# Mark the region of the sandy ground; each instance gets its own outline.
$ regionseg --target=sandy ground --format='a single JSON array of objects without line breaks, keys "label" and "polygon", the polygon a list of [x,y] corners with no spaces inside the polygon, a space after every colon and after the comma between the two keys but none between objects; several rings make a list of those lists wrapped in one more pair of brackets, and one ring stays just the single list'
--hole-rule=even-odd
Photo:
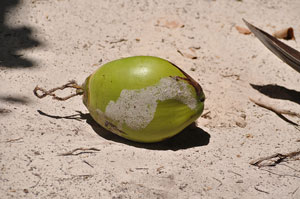
[{"label": "sandy ground", "polygon": [[[300,131],[293,125],[269,110],[259,107],[250,101],[248,97],[261,98],[280,107],[300,112],[300,75],[269,52],[253,35],[244,35],[237,32],[235,25],[244,26],[242,18],[270,33],[290,26],[294,28],[296,39],[300,40],[300,2],[296,0],[251,0],[247,1],[173,0],[156,1],[96,0],[57,0],[49,1],[41,0],[3,1],[0,5],[1,24],[0,35],[0,110],[0,198],[296,198],[300,198],[300,161],[296,159],[281,163],[273,167],[258,168],[249,164],[252,160],[277,153],[288,153],[300,149]],[[197,80],[202,86],[207,97],[205,104],[206,117],[200,117],[196,122],[199,127],[190,127],[174,138],[162,143],[154,144],[139,144],[127,141],[104,130],[91,119],[80,97],[73,98],[65,102],[54,101],[50,98],[38,99],[34,96],[32,90],[37,84],[43,87],[52,88],[63,84],[72,79],[83,82],[87,76],[104,63],[120,58],[135,55],[149,55],[162,57],[175,63]],[[76,151],[76,155],[64,156],[59,155],[81,147],[99,149],[88,151]],[[299,50],[300,42],[291,40],[283,42]],[[300,118],[287,117],[287,119],[300,125]],[[76,114],[82,113],[74,117],[67,117]]]}]

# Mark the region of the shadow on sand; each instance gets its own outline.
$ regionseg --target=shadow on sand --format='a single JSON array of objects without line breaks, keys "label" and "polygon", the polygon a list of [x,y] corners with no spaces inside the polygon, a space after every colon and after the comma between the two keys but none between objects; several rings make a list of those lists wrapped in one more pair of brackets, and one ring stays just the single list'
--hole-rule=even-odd
[{"label": "shadow on sand", "polygon": [[[295,90],[288,89],[282,86],[276,85],[275,84],[261,85],[250,84],[252,88],[256,90],[262,94],[274,99],[287,100],[295,103],[300,105],[300,92]],[[282,114],[278,114],[278,113],[273,111],[275,114],[285,121],[295,126],[299,126],[298,124],[292,121],[286,117]]]},{"label": "shadow on sand", "polygon": [[78,111],[77,110],[78,114],[67,116],[58,116],[50,115],[38,110],[39,114],[52,118],[57,119],[66,119],[85,120],[92,128],[97,134],[107,140],[110,140],[116,142],[121,143],[139,148],[143,148],[153,150],[171,150],[175,151],[185,149],[202,146],[208,145],[210,140],[210,136],[207,132],[202,129],[197,127],[194,123],[187,127],[180,133],[173,137],[158,143],[140,143],[131,141],[123,138],[106,130],[93,120],[90,114],[84,114]]},{"label": "shadow on sand", "polygon": [[34,66],[34,61],[24,58],[22,54],[17,52],[24,49],[34,48],[42,44],[36,39],[32,37],[32,30],[29,26],[24,26],[15,28],[10,26],[6,23],[6,15],[10,9],[17,6],[21,2],[18,0],[1,0],[0,3],[0,66],[11,68],[19,68],[30,67]]},{"label": "shadow on sand", "polygon": [[300,104],[300,92],[295,90],[288,89],[282,86],[276,85],[275,84],[261,85],[250,84],[252,88],[253,88],[263,94],[271,98],[284,100],[288,100],[295,103]]}]

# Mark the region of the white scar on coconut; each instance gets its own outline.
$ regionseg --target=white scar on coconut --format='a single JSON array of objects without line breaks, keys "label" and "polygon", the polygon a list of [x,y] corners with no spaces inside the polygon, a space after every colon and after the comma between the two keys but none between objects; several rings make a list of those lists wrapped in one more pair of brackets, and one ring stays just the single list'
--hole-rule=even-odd
[{"label": "white scar on coconut", "polygon": [[135,130],[143,129],[153,120],[155,112],[157,107],[158,101],[161,101],[173,99],[177,100],[188,106],[192,110],[196,108],[197,104],[196,98],[192,92],[192,88],[188,87],[189,84],[187,82],[170,77],[166,77],[161,79],[158,84],[141,89],[131,90],[126,89],[122,90],[120,96],[116,102],[110,101],[105,110],[105,115],[118,123],[118,128],[120,128],[125,124],[129,127]]}]

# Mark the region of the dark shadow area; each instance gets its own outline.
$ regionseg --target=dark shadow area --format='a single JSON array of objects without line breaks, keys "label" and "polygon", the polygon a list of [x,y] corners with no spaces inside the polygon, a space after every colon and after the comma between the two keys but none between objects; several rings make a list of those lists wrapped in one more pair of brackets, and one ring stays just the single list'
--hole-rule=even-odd
[{"label": "dark shadow area", "polygon": [[31,28],[26,26],[16,28],[9,26],[6,22],[5,16],[12,7],[16,7],[20,2],[19,0],[1,0],[0,3],[0,66],[12,68],[25,67],[30,67],[34,66],[34,62],[21,56],[23,55],[18,53],[19,50],[31,48],[41,45],[41,43],[36,39],[32,37],[32,32],[33,32]]},{"label": "dark shadow area", "polygon": [[3,114],[8,114],[12,112],[10,109],[2,108],[0,108],[0,115]]},{"label": "dark shadow area", "polygon": [[6,102],[12,104],[20,104],[25,105],[29,103],[30,101],[28,97],[24,96],[14,96],[8,95],[10,96],[0,96],[0,102],[3,101],[1,102]]},{"label": "dark shadow area", "polygon": [[286,117],[284,115],[280,114],[274,112],[277,116],[286,122],[291,123],[289,124],[296,126],[300,126],[298,124],[292,121]]},{"label": "dark shadow area", "polygon": [[101,126],[93,120],[90,115],[90,119],[89,117],[86,122],[91,125],[91,126],[96,133],[100,136],[108,140],[121,143],[139,148],[144,148],[154,150],[171,150],[176,151],[178,150],[191,148],[201,146],[208,145],[210,139],[210,135],[208,133],[201,129],[192,125],[183,130],[182,132],[173,137],[158,143],[141,143],[130,141],[108,131]]},{"label": "dark shadow area", "polygon": [[78,114],[67,116],[58,116],[50,115],[38,110],[39,114],[52,118],[57,119],[66,119],[85,120],[92,128],[97,134],[107,140],[111,140],[112,141],[121,143],[139,148],[143,148],[153,150],[171,150],[175,151],[185,149],[202,146],[208,145],[210,140],[210,135],[202,129],[197,127],[194,123],[185,129],[180,133],[173,137],[158,143],[141,143],[130,141],[108,131],[95,122],[92,117],[88,114],[84,114],[78,111],[77,110]]},{"label": "dark shadow area", "polygon": [[263,94],[271,98],[286,100],[288,100],[298,104],[300,104],[300,92],[295,90],[291,90],[286,88],[282,86],[272,84],[266,85],[260,85],[250,84],[252,87],[253,88]]}]

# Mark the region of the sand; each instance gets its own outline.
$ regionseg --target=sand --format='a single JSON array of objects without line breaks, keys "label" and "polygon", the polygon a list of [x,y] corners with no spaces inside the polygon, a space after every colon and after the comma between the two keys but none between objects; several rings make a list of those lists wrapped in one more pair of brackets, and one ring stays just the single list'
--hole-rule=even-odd
[{"label": "sand", "polygon": [[[251,102],[248,97],[262,100],[278,107],[300,112],[300,75],[269,51],[252,35],[240,34],[234,26],[245,27],[242,18],[270,33],[293,26],[296,40],[283,41],[294,48],[300,50],[300,14],[300,2],[296,0],[249,1],[193,0],[184,1],[176,0],[155,1],[97,0],[57,0],[51,1],[37,0],[19,1],[15,0],[0,2],[0,80],[0,198],[171,198],[300,198],[300,165],[299,156],[271,167],[259,168],[249,164],[252,160],[277,153],[287,153],[299,150],[300,144],[299,118],[288,116],[284,118]],[[187,128],[181,134],[163,143],[151,144],[139,144],[125,140],[104,130],[92,120],[80,97],[75,97],[65,102],[55,101],[50,98],[39,99],[34,96],[32,91],[36,85],[49,89],[63,84],[73,79],[80,83],[101,65],[113,60],[134,55],[150,55],[168,59],[179,66],[201,84],[206,96],[204,115],[196,121],[197,126]],[[61,155],[79,148],[92,150],[78,150],[70,155]],[[60,95],[69,94],[68,89]]]}]

